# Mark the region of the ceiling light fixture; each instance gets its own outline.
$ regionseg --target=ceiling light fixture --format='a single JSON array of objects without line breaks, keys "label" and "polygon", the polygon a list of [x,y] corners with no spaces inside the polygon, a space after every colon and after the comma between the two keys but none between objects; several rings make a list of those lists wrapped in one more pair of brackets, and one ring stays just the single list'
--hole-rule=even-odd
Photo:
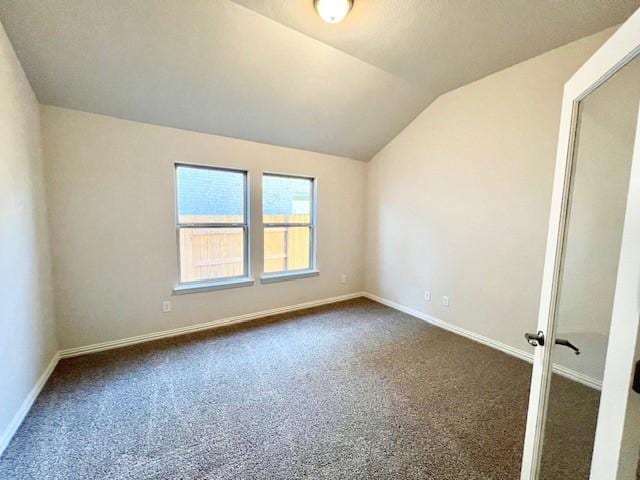
[{"label": "ceiling light fixture", "polygon": [[318,14],[325,22],[333,24],[341,22],[344,19],[351,9],[353,5],[353,0],[314,0],[314,6]]}]

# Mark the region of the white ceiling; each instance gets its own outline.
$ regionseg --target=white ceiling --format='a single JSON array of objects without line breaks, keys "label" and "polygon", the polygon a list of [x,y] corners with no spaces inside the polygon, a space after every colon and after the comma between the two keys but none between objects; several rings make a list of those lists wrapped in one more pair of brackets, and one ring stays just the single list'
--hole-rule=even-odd
[{"label": "white ceiling", "polygon": [[41,103],[105,114],[122,118],[368,160],[440,94],[553,48],[623,21],[640,5],[640,0],[357,0],[353,10],[341,25],[325,25],[315,14],[310,0],[0,0],[0,16]]}]

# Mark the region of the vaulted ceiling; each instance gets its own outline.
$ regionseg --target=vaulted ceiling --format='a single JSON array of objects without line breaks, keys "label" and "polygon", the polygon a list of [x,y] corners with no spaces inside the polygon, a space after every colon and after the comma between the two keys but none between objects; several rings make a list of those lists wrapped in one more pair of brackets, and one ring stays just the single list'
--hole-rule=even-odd
[{"label": "vaulted ceiling", "polygon": [[624,21],[640,4],[638,0],[355,0],[354,9],[342,24],[326,25],[315,14],[311,0],[0,0],[0,17],[41,103],[115,116],[121,118],[368,160],[426,107],[442,93],[556,47]]}]

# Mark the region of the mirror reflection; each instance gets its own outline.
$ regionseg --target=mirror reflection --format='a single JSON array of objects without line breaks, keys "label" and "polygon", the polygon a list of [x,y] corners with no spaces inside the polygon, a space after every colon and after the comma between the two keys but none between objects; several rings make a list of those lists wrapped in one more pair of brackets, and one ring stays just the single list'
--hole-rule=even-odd
[{"label": "mirror reflection", "polygon": [[556,317],[556,344],[553,349],[553,373],[547,414],[540,478],[545,480],[589,478],[602,381],[607,351],[628,187],[640,97],[640,59],[636,58],[623,68],[580,103],[561,275]]}]

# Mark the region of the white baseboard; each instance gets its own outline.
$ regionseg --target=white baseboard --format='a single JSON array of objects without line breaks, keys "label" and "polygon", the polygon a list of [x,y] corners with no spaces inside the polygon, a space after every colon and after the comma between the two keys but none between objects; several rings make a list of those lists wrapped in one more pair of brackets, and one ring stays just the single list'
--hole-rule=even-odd
[{"label": "white baseboard", "polygon": [[207,330],[244,322],[275,315],[348,300],[365,296],[362,292],[355,293],[344,295],[313,301],[246,314],[240,315],[185,327],[178,328],[110,341],[93,344],[85,346],[66,349],[60,351],[60,358],[68,358],[122,347],[185,334]]},{"label": "white baseboard", "polygon": [[36,399],[58,363],[60,357],[60,353],[56,352],[44,371],[39,378],[8,425],[0,436],[0,456],[1,456],[20,426],[27,415]]},{"label": "white baseboard", "polygon": [[591,388],[601,391],[602,389],[602,382],[594,378],[563,366],[559,365],[553,365],[553,371],[559,375],[582,384]]},{"label": "white baseboard", "polygon": [[[364,292],[363,296],[377,302],[422,320],[433,325],[456,334],[460,335],[533,364],[533,355],[527,352],[452,324],[427,314],[405,306],[390,300],[383,298],[368,292]],[[596,379],[565,367],[557,365],[553,367],[554,372],[569,379],[594,389],[601,390],[603,384]]]}]

